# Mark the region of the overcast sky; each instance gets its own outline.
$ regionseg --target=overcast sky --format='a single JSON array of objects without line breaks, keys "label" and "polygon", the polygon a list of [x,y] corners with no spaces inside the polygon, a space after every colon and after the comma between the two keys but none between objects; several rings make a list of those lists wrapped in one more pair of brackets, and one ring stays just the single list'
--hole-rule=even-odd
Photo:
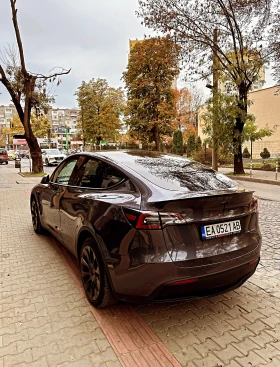
[{"label": "overcast sky", "polygon": [[[141,20],[136,17],[135,12],[138,6],[138,0],[17,0],[18,18],[27,63],[27,67],[29,71],[47,74],[54,66],[72,69],[70,74],[62,77],[62,84],[58,87],[53,87],[56,101],[55,106],[63,108],[76,106],[75,92],[83,80],[87,81],[93,78],[106,78],[111,86],[115,87],[124,86],[121,80],[122,72],[126,69],[128,57],[129,39],[142,39],[145,34],[150,34],[150,30],[144,28],[141,24]],[[0,26],[0,50],[9,44],[15,44],[15,37],[11,17],[10,0],[0,0],[1,21]],[[0,105],[10,103],[10,98],[1,83],[0,86]],[[271,78],[267,75],[266,88],[273,85]]]},{"label": "overcast sky", "polygon": [[[73,107],[77,105],[73,95],[83,80],[87,81],[93,78],[106,78],[111,86],[115,87],[124,86],[121,77],[127,65],[129,45],[129,39],[142,39],[144,35],[150,32],[141,25],[141,20],[136,17],[135,12],[137,8],[138,0],[133,0],[17,0],[18,15],[19,25],[23,42],[28,71],[46,73],[52,68],[56,66],[72,69],[70,74],[62,77],[62,84],[54,90],[57,107]],[[0,45],[1,50],[8,44],[15,44],[15,38],[12,25],[10,4],[10,0],[1,0]],[[10,103],[10,99],[2,85],[0,85],[0,104]]]}]

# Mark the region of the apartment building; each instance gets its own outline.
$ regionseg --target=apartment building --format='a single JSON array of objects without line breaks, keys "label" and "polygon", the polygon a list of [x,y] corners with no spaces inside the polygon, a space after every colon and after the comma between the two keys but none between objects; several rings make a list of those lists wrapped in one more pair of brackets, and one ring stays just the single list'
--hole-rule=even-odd
[{"label": "apartment building", "polygon": [[71,129],[76,129],[77,121],[78,123],[78,118],[79,110],[76,108],[69,109],[55,108],[51,108],[47,115],[50,122],[53,128],[53,130],[60,128],[67,127]]},{"label": "apartment building", "polygon": [[8,105],[0,105],[0,128],[3,128],[10,127],[10,123],[12,120],[13,116],[17,114],[17,112],[15,106],[12,104]]}]

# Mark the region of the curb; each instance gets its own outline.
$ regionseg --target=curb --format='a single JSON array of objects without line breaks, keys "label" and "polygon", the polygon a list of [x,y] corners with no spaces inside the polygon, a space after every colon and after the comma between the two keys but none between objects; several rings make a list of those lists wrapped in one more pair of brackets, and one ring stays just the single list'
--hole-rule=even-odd
[{"label": "curb", "polygon": [[267,184],[275,185],[280,186],[280,181],[271,180],[261,179],[245,177],[234,177],[231,175],[229,175],[227,176],[236,181],[245,181],[258,183]]}]

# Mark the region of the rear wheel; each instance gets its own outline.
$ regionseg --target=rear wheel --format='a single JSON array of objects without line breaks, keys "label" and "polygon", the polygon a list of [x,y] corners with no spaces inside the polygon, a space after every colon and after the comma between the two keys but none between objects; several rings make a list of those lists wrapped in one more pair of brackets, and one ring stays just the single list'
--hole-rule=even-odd
[{"label": "rear wheel", "polygon": [[8,161],[5,162],[7,166],[8,162]]},{"label": "rear wheel", "polygon": [[99,308],[104,308],[117,302],[112,292],[108,277],[100,254],[95,242],[92,238],[87,238],[84,242],[81,249],[80,256],[80,268],[83,286],[87,297],[91,304]]},{"label": "rear wheel", "polygon": [[43,228],[41,224],[38,207],[37,203],[35,198],[33,198],[31,202],[31,211],[33,228],[36,234],[41,234],[44,232]]}]

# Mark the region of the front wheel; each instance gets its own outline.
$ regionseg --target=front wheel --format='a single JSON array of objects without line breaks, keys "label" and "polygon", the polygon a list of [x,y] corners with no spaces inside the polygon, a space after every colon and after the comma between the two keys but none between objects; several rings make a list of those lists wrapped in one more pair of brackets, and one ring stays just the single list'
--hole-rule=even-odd
[{"label": "front wheel", "polygon": [[117,302],[113,294],[105,268],[103,263],[102,258],[95,242],[92,238],[87,238],[84,242],[81,249],[80,256],[80,268],[83,286],[87,297],[91,304],[93,304],[95,307],[102,308],[109,306]]},{"label": "front wheel", "polygon": [[35,198],[33,198],[31,202],[31,211],[33,228],[36,234],[41,234],[44,232],[43,228],[41,224],[38,207],[37,203]]}]

